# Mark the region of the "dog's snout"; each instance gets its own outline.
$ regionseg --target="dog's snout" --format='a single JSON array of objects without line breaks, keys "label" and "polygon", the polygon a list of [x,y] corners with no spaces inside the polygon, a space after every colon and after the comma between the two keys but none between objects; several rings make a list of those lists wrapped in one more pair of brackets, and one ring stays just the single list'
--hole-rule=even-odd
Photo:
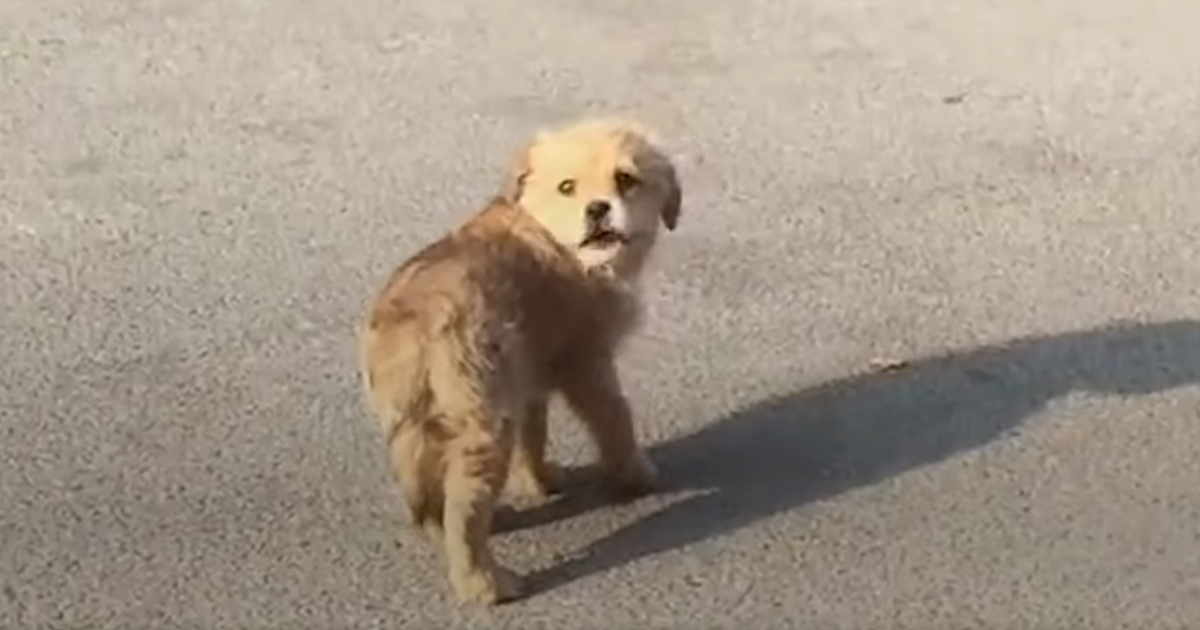
[{"label": "dog's snout", "polygon": [[598,222],[604,220],[608,215],[611,209],[611,205],[608,201],[602,200],[595,200],[588,203],[585,209],[586,215],[589,220]]}]

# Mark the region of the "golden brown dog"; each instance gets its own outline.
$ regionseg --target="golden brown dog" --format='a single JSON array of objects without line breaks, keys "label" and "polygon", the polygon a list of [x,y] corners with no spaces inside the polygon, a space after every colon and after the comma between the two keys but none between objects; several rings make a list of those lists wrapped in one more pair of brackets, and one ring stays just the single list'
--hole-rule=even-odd
[{"label": "golden brown dog", "polygon": [[459,602],[497,603],[518,597],[521,580],[495,560],[488,543],[494,504],[502,492],[534,500],[556,490],[560,469],[546,458],[548,396],[559,392],[593,437],[605,475],[615,489],[631,497],[653,490],[656,471],[636,441],[630,407],[621,390],[613,358],[621,341],[635,328],[640,313],[635,283],[663,225],[674,230],[680,213],[681,193],[674,166],[638,125],[618,120],[590,120],[539,133],[521,154],[503,192],[456,230],[420,251],[396,270],[372,304],[360,338],[363,373],[370,400],[387,436],[393,470],[415,522],[443,545],[450,584]]}]

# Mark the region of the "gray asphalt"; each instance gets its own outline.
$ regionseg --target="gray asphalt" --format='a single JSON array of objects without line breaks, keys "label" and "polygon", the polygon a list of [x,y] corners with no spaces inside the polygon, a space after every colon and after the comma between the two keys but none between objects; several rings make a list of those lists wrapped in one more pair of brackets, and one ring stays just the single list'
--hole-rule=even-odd
[{"label": "gray asphalt", "polygon": [[[743,627],[847,628],[1200,628],[1200,77],[1200,4],[1190,0],[747,0],[385,1],[8,0],[0,4],[0,414],[0,628],[642,628]],[[628,506],[598,505],[584,469],[569,499],[543,510],[508,515],[496,552],[538,587],[531,598],[488,612],[453,606],[435,554],[406,527],[375,427],[361,409],[352,330],[366,298],[399,260],[461,219],[495,191],[510,155],[538,125],[615,111],[645,120],[668,140],[685,185],[684,219],[665,242],[646,288],[652,318],[622,361],[623,377],[668,488]],[[555,454],[582,467],[591,457],[578,427],[557,407]]]}]

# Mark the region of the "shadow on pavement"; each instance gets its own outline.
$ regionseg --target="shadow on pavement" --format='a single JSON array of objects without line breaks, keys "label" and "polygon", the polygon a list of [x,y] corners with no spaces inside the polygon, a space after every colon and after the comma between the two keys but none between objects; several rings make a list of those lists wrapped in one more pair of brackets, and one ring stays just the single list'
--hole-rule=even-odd
[{"label": "shadow on pavement", "polygon": [[[758,403],[717,421],[698,432],[650,448],[660,469],[665,492],[703,491],[628,526],[589,546],[577,557],[530,577],[532,591],[542,592],[586,576],[739,529],[758,520],[949,457],[959,451],[978,447],[1012,430],[1053,399],[1078,390],[1118,395],[1145,394],[1200,382],[1200,321],[1183,320],[1152,324],[1117,324],[1080,332],[1022,339],[914,362],[897,371],[855,376]],[[526,525],[579,513],[600,505],[594,494],[583,492],[520,515]]]}]

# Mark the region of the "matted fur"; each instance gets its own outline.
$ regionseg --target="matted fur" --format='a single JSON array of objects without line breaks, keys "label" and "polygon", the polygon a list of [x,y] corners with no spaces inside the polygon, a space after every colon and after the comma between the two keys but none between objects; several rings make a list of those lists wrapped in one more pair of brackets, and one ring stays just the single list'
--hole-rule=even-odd
[{"label": "matted fur", "polygon": [[[387,439],[393,470],[413,519],[443,546],[450,585],[459,602],[499,603],[520,595],[520,579],[495,560],[488,542],[494,504],[502,492],[529,499],[544,498],[560,484],[558,467],[545,458],[547,398],[559,392],[593,437],[606,477],[617,491],[634,496],[653,490],[656,471],[635,438],[631,411],[619,383],[614,357],[622,340],[637,326],[640,310],[635,284],[662,225],[674,229],[680,213],[680,188],[672,164],[641,127],[623,120],[586,120],[552,131],[541,131],[520,154],[502,192],[457,229],[419,251],[393,273],[371,305],[361,336],[362,377]],[[597,201],[607,203],[607,211],[597,212]]]}]

